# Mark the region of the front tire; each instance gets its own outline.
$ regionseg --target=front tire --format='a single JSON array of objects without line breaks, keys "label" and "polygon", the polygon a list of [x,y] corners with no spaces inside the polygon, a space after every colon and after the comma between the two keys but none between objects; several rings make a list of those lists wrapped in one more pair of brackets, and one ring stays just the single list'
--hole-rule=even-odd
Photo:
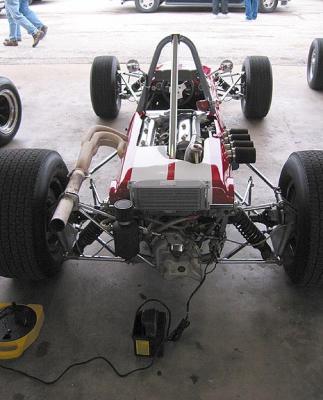
[{"label": "front tire", "polygon": [[121,91],[121,79],[119,73],[120,67],[118,59],[113,56],[99,56],[94,59],[91,70],[90,83],[91,100],[93,109],[97,116],[101,118],[111,119],[116,118],[120,110],[121,104],[121,99],[120,95]]},{"label": "front tire", "polygon": [[0,146],[6,145],[8,143],[12,140],[18,131],[21,122],[22,112],[22,107],[20,97],[18,92],[15,86],[8,78],[0,77]]},{"label": "front tire", "polygon": [[160,5],[160,1],[158,0],[135,0],[135,4],[136,10],[142,13],[152,13],[157,11]]},{"label": "front tire", "polygon": [[267,115],[270,109],[272,99],[273,83],[272,71],[271,64],[267,56],[250,56],[245,59],[242,68],[241,89],[243,97],[242,96],[241,103],[242,111],[247,119],[262,119]]},{"label": "front tire", "polygon": [[323,90],[323,38],[315,39],[312,43],[309,52],[308,56],[307,71],[307,79],[309,87],[315,90]]},{"label": "front tire", "polygon": [[323,286],[323,177],[322,173],[323,169],[323,151],[302,151],[292,153],[286,162],[282,170],[279,182],[279,186],[282,191],[283,198],[287,200],[296,214],[296,218],[294,221],[294,228],[289,239],[282,258],[285,271],[293,283],[302,286]]},{"label": "front tire", "polygon": [[0,150],[0,157],[0,275],[5,277],[21,279],[38,280],[52,275],[59,271],[64,259],[64,250],[58,236],[49,230],[48,225],[57,204],[59,197],[66,187],[68,171],[65,164],[57,152],[47,150],[31,149],[17,149],[13,150]]},{"label": "front tire", "polygon": [[275,11],[278,5],[278,0],[260,0],[259,3],[259,12],[264,13],[270,13]]}]

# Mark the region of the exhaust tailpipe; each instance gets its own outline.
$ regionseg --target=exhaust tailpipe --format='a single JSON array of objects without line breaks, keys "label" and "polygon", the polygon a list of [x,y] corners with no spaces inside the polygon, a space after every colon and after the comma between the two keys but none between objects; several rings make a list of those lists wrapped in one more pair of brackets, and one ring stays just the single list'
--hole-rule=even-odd
[{"label": "exhaust tailpipe", "polygon": [[90,166],[92,159],[100,147],[104,146],[116,149],[120,159],[124,156],[126,149],[126,143],[128,139],[126,135],[114,129],[104,126],[98,125],[92,128],[91,128],[86,137],[82,142],[80,153],[74,169],[71,173],[66,189],[59,202],[52,218],[49,224],[50,229],[56,232],[62,231],[65,227],[72,212],[78,201],[78,195],[83,182],[88,175]]}]

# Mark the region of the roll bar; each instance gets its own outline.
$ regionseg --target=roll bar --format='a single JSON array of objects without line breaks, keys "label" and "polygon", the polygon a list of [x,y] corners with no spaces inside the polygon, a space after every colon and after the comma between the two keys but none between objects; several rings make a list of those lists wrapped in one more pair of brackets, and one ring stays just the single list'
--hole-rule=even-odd
[{"label": "roll bar", "polygon": [[168,152],[170,158],[174,159],[176,155],[177,120],[177,113],[178,95],[177,91],[178,83],[178,45],[183,42],[190,50],[199,77],[202,90],[205,97],[209,103],[211,112],[215,112],[214,105],[209,86],[205,77],[200,59],[196,48],[192,41],[186,37],[178,34],[173,34],[166,37],[159,42],[154,53],[146,79],[142,94],[138,104],[137,111],[139,113],[145,112],[148,101],[148,96],[160,56],[162,50],[168,43],[172,43],[173,47],[172,59],[171,82],[170,111],[170,125]]}]

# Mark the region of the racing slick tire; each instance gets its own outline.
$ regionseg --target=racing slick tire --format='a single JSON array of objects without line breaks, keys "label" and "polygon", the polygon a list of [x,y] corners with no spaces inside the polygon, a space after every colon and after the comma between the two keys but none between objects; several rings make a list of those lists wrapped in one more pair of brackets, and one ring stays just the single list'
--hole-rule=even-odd
[{"label": "racing slick tire", "polygon": [[278,0],[260,0],[259,3],[259,12],[264,13],[270,13],[275,11],[278,5]]},{"label": "racing slick tire", "polygon": [[99,56],[94,59],[91,70],[90,83],[90,88],[92,105],[94,112],[101,118],[112,119],[118,116],[121,105],[121,99],[120,95],[121,89],[121,79],[118,73],[120,67],[118,59],[113,56]]},{"label": "racing slick tire", "polygon": [[0,256],[0,276],[25,280],[37,280],[48,277],[59,271],[64,259],[64,250],[58,235],[49,230],[48,225],[56,206],[58,199],[65,188],[68,180],[68,172],[65,164],[59,154],[55,151],[36,149],[19,149],[7,150],[0,150]]},{"label": "racing slick tire", "polygon": [[241,104],[242,111],[247,119],[262,119],[267,115],[270,109],[272,99],[273,83],[272,71],[271,64],[267,56],[250,56],[245,59],[242,68],[241,89],[242,93]]},{"label": "racing slick tire", "polygon": [[16,134],[19,128],[21,120],[22,114],[22,107],[20,97],[18,92],[16,88],[12,82],[8,79],[4,77],[0,77],[0,147],[10,142]]},{"label": "racing slick tire", "polygon": [[160,5],[160,0],[135,0],[135,4],[136,10],[142,13],[152,13],[157,11]]},{"label": "racing slick tire", "polygon": [[315,90],[323,90],[323,38],[316,38],[312,43],[309,52],[308,56],[307,71],[307,79],[309,87]]},{"label": "racing slick tire", "polygon": [[295,216],[292,221],[294,225],[282,258],[284,268],[291,281],[300,286],[314,286],[318,287],[323,285],[323,177],[322,173],[323,167],[323,151],[301,151],[292,153],[283,167],[279,181],[279,187],[281,188],[283,198],[288,201]]}]

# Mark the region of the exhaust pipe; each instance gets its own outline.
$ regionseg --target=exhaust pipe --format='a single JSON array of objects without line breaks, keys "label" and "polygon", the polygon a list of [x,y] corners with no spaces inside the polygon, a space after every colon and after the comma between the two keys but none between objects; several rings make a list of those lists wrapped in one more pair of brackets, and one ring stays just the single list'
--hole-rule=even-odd
[{"label": "exhaust pipe", "polygon": [[62,231],[65,227],[72,212],[78,201],[78,195],[83,182],[89,174],[89,170],[92,159],[100,147],[104,146],[116,149],[119,157],[121,158],[124,156],[126,149],[126,143],[128,139],[126,135],[114,129],[104,126],[98,125],[92,128],[91,128],[86,137],[82,142],[80,153],[74,169],[71,173],[66,189],[59,202],[52,218],[49,224],[50,229],[56,232]]}]

